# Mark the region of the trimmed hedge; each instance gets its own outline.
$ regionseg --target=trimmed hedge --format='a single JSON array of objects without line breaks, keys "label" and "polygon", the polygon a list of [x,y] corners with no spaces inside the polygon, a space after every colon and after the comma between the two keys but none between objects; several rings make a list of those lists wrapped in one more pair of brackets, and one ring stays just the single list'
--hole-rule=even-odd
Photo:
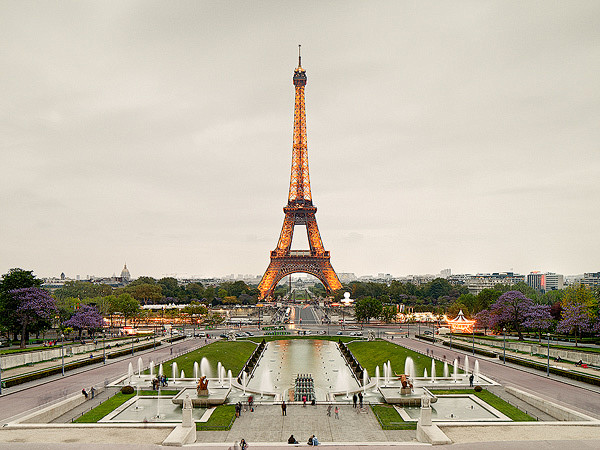
[{"label": "trimmed hedge", "polygon": [[[107,354],[107,359],[113,359],[130,354],[131,354],[131,349],[130,347],[119,351],[110,353],[111,354]],[[145,350],[152,348],[156,345],[157,346],[161,345],[161,344],[160,340],[155,343],[150,343],[135,347],[134,348],[134,352]]]},{"label": "trimmed hedge", "polygon": [[[583,382],[595,385],[600,386],[600,377],[597,377],[579,372],[569,371],[550,366],[550,373]],[[506,356],[506,361],[509,362],[527,367],[542,371],[547,371],[547,365],[540,363],[511,356]]]},{"label": "trimmed hedge", "polygon": [[419,339],[431,342],[435,342],[434,341],[433,337],[425,335],[416,335],[415,337]]},{"label": "trimmed hedge", "polygon": [[171,337],[173,338],[170,337],[163,339],[163,342],[167,342],[170,343],[185,339],[187,337],[184,335],[178,335],[180,336]]},{"label": "trimmed hedge", "polygon": [[[490,351],[481,349],[475,347],[475,353],[484,356],[495,358],[498,356],[495,352]],[[461,344],[457,344],[456,342],[453,342],[451,347],[456,348],[465,351],[472,352],[474,347]],[[446,341],[443,341],[443,345],[446,346],[450,347],[450,343]]]}]

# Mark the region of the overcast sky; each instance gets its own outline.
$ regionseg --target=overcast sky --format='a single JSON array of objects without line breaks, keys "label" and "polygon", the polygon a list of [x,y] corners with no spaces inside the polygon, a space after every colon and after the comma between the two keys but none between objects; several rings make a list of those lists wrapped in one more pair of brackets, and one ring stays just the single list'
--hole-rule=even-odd
[{"label": "overcast sky", "polygon": [[258,1],[2,1],[0,8],[0,272],[16,267],[33,270],[40,276],[111,275],[127,264],[133,276],[263,274],[280,233],[289,184],[294,104],[293,70],[297,64],[297,44],[301,43],[308,80],[306,98],[311,185],[321,235],[336,271],[362,275],[383,272],[397,275],[436,273],[446,267],[457,273],[540,270],[571,274],[600,270],[600,1]]}]

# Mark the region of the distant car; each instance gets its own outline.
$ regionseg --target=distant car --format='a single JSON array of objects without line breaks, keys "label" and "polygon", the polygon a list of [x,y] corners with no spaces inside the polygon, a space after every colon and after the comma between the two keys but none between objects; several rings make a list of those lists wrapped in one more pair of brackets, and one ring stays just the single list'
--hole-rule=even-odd
[{"label": "distant car", "polygon": [[253,336],[253,333],[249,332],[246,332],[247,336]]},{"label": "distant car", "polygon": [[426,330],[422,333],[425,335],[432,335],[432,332],[428,330]]},{"label": "distant car", "polygon": [[326,331],[324,330],[322,330],[318,333],[321,335],[325,335],[326,333]]},{"label": "distant car", "polygon": [[226,338],[228,337],[227,334],[223,333],[219,335],[221,336],[219,337]]},{"label": "distant car", "polygon": [[343,332],[341,331],[339,331],[335,334],[339,335],[343,335]]},{"label": "distant car", "polygon": [[347,328],[352,329],[360,329],[358,328],[360,327],[356,326],[352,325],[354,326],[350,326]]}]

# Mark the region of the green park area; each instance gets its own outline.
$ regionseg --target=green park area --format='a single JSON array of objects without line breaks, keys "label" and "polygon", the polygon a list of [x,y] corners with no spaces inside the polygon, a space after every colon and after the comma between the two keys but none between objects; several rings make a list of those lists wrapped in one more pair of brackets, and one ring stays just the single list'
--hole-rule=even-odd
[{"label": "green park area", "polygon": [[[416,372],[418,376],[422,376],[425,369],[430,373],[431,369],[431,362],[432,358],[413,351],[387,341],[379,340],[375,341],[349,342],[348,347],[363,368],[365,368],[370,376],[374,376],[376,366],[380,366],[380,374],[383,375],[383,364],[390,361],[393,372],[399,374],[404,373],[404,365],[407,357],[411,357],[414,362]],[[439,377],[442,373],[442,363],[436,362],[437,367],[436,372]]]},{"label": "green park area", "polygon": [[200,363],[203,357],[207,358],[214,373],[216,373],[217,365],[220,361],[224,368],[232,371],[235,377],[242,369],[256,348],[256,343],[246,340],[241,341],[218,341],[163,363],[165,374],[169,374],[170,370],[166,368],[176,361],[179,371],[183,370],[187,376],[193,376],[193,370],[194,362]]}]

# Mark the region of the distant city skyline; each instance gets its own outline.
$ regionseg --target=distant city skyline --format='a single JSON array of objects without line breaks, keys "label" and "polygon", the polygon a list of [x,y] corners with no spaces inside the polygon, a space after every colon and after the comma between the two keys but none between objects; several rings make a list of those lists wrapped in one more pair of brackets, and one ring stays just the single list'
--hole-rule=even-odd
[{"label": "distant city skyline", "polygon": [[598,271],[600,209],[596,206],[600,193],[600,36],[599,32],[600,1],[461,2],[316,2],[299,9],[290,2],[122,2],[4,2],[0,4],[1,61],[0,160],[0,272],[17,266],[45,277],[61,274],[110,276],[127,263],[133,277],[172,274],[202,277],[264,273],[280,232],[289,183],[294,95],[292,75],[297,62],[297,44],[302,44],[304,67],[307,71],[306,106],[311,185],[321,236],[337,273],[436,274],[448,267],[455,273],[544,271],[571,275]]}]

